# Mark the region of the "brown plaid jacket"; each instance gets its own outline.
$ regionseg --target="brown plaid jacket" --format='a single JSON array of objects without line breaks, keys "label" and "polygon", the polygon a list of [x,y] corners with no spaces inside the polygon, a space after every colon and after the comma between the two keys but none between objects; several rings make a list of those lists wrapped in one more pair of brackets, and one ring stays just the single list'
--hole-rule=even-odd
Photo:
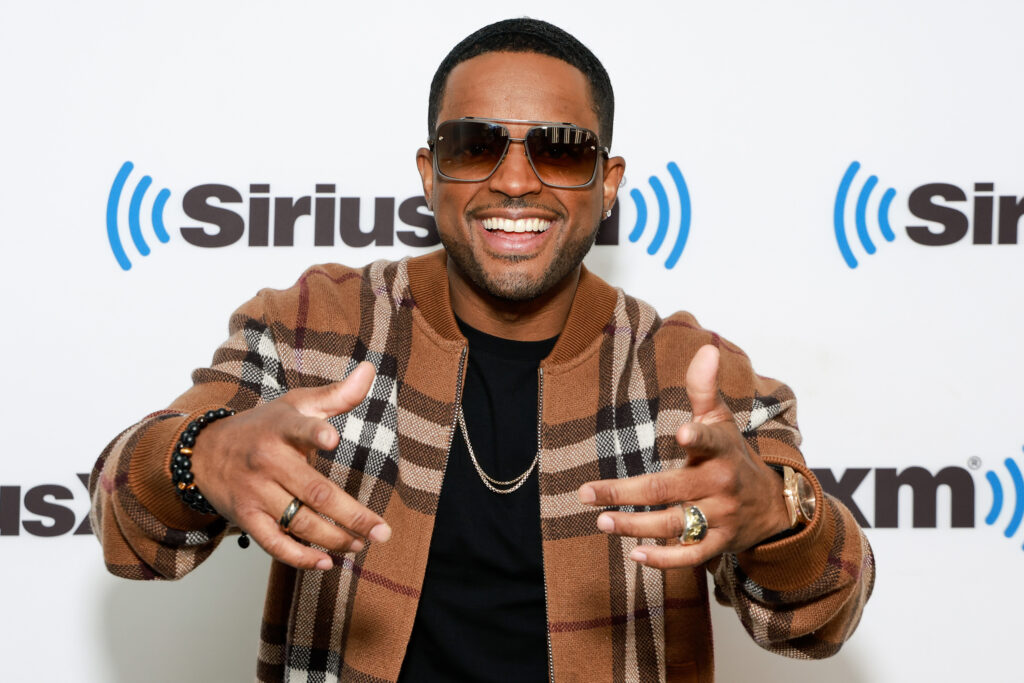
[{"label": "brown plaid jacket", "polygon": [[[179,578],[206,559],[228,530],[225,521],[189,511],[173,492],[167,466],[176,437],[194,416],[210,408],[250,409],[293,388],[316,386],[342,379],[363,359],[378,368],[370,396],[352,412],[331,419],[342,438],[337,450],[312,456],[314,467],[390,522],[393,539],[339,558],[331,571],[299,571],[275,562],[271,567],[256,677],[262,681],[394,681],[398,675],[416,612],[464,371],[465,347],[449,305],[444,251],[398,262],[376,262],[360,270],[334,265],[312,267],[287,291],[264,290],[233,315],[228,340],[217,350],[211,366],[194,372],[194,386],[170,405],[122,432],[101,454],[92,474],[93,522],[111,573],[133,579]],[[692,416],[682,381],[691,357],[702,344],[715,343],[721,350],[720,388],[749,444],[766,462],[792,464],[813,482],[820,503],[812,524],[794,536],[717,560],[711,568],[720,599],[731,603],[754,640],[766,649],[802,659],[833,655],[854,629],[873,585],[874,563],[868,543],[847,509],[823,493],[799,454],[794,397],[785,385],[756,375],[744,353],[680,312],[662,321],[651,307],[583,271],[565,330],[541,367],[540,444],[540,498],[551,678],[558,681],[710,681],[713,677],[712,640],[705,567],[659,572],[626,558],[639,541],[599,533],[595,511],[577,502],[576,489],[588,480],[636,475],[681,465],[684,455],[673,438],[678,426]]]}]

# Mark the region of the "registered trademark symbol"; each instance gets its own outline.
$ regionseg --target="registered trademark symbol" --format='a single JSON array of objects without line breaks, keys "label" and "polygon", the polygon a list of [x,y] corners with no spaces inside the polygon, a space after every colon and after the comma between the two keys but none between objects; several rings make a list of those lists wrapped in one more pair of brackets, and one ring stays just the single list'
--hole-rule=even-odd
[{"label": "registered trademark symbol", "polygon": [[976,456],[972,456],[968,458],[967,463],[968,468],[972,470],[976,470],[980,469],[982,465],[982,461],[980,457]]}]

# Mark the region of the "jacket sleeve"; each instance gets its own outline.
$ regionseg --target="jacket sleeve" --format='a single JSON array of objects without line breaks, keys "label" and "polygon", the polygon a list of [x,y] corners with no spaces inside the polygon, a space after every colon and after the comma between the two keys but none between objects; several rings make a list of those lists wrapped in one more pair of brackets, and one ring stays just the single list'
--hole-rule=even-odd
[{"label": "jacket sleeve", "polygon": [[[800,437],[796,421],[796,401],[790,389],[781,383],[754,375],[750,370],[752,390],[744,402],[749,410],[734,411],[738,424],[750,447],[769,464],[788,465],[801,472],[814,486],[817,504],[812,522],[796,534],[758,545],[739,554],[724,554],[712,568],[718,601],[732,605],[747,631],[758,645],[773,652],[801,659],[822,658],[836,653],[856,627],[874,583],[874,560],[868,541],[851,513],[840,502],[824,494],[819,483],[805,464],[799,449]],[[744,355],[741,365],[750,366]]]},{"label": "jacket sleeve", "polygon": [[112,574],[131,579],[177,579],[192,570],[212,552],[228,529],[224,518],[194,512],[181,501],[170,478],[170,457],[179,436],[191,420],[211,409],[226,407],[241,412],[284,394],[285,380],[271,332],[265,320],[262,293],[235,312],[229,323],[229,338],[216,350],[211,366],[193,372],[193,386],[166,409],[152,413],[119,434],[101,453],[90,475],[91,524],[102,545],[107,568]]}]

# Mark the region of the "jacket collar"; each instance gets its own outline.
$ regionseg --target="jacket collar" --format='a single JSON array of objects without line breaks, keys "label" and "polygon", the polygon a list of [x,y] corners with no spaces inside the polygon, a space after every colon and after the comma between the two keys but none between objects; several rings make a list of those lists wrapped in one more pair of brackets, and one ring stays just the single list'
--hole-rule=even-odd
[{"label": "jacket collar", "polygon": [[[611,320],[618,297],[618,291],[583,266],[577,288],[566,323],[554,348],[545,363],[562,363],[577,357],[600,335]],[[429,325],[445,339],[466,343],[459,330],[450,304],[446,265],[447,261],[445,250],[441,249],[419,257],[410,258],[407,263],[410,289],[414,302]]]}]

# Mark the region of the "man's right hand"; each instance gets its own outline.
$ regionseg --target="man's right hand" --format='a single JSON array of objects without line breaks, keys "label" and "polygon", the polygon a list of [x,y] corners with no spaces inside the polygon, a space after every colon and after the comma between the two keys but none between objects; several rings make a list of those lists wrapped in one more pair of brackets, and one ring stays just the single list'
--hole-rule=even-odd
[{"label": "man's right hand", "polygon": [[[216,510],[243,529],[274,558],[297,568],[326,570],[334,566],[330,557],[322,551],[302,545],[292,535],[339,553],[362,550],[365,539],[383,543],[391,537],[391,529],[380,516],[368,509],[308,464],[307,457],[316,450],[334,450],[341,438],[327,418],[349,411],[362,402],[372,383],[375,371],[371,363],[361,363],[345,380],[318,388],[296,389],[271,402],[213,423],[202,430],[193,448],[192,463],[196,483]],[[277,522],[294,497],[303,502],[285,533]]]}]

